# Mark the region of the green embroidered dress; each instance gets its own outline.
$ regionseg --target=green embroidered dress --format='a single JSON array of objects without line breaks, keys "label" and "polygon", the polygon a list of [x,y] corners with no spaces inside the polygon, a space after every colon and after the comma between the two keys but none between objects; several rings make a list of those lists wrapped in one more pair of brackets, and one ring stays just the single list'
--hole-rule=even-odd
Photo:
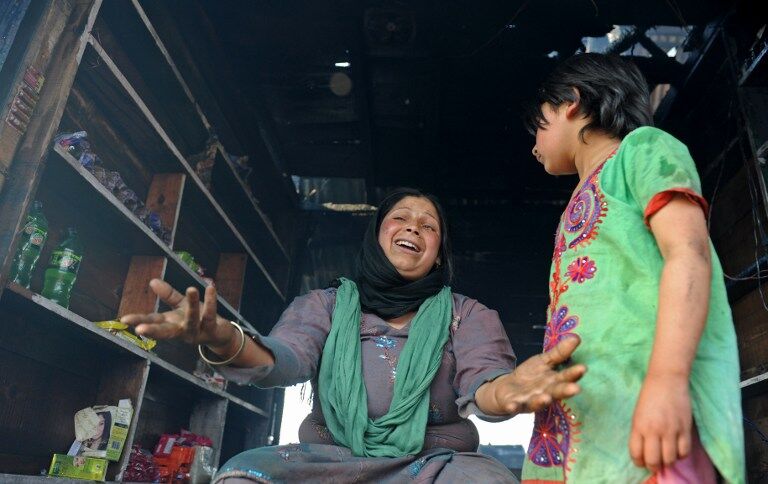
[{"label": "green embroidered dress", "polygon": [[[590,175],[568,204],[557,230],[550,282],[550,301],[543,348],[549,349],[566,334],[577,333],[583,340],[572,361],[587,364],[589,371],[583,380],[582,393],[536,414],[534,430],[523,471],[523,483],[640,483],[651,477],[647,470],[633,466],[628,448],[632,416],[649,361],[655,331],[659,285],[663,262],[656,241],[644,221],[661,205],[665,193],[680,192],[703,204],[697,171],[685,145],[663,131],[646,126],[632,131],[622,142],[617,152]],[[693,414],[703,447],[727,482],[744,483],[744,457],[737,346],[719,260],[711,248],[713,272],[709,316],[693,366],[690,385]]]}]

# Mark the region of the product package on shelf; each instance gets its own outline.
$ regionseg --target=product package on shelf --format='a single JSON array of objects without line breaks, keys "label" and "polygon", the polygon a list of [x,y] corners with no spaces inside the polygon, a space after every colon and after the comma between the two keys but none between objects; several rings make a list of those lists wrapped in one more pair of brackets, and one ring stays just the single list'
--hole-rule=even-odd
[{"label": "product package on shelf", "polygon": [[199,378],[208,384],[216,388],[223,389],[226,387],[226,379],[208,365],[201,360],[198,360],[193,375]]},{"label": "product package on shelf", "polygon": [[106,476],[108,461],[104,459],[80,456],[75,456],[59,454],[54,454],[52,460],[48,473],[49,476],[88,480],[104,481]]},{"label": "product package on shelf", "polygon": [[38,261],[39,257],[48,235],[48,222],[42,211],[42,202],[35,200],[28,214],[24,228],[18,236],[20,240],[10,271],[8,279],[28,289],[30,288],[31,276]]},{"label": "product package on shelf", "polygon": [[248,183],[250,176],[252,172],[252,168],[249,162],[249,157],[246,155],[236,155],[228,154],[228,158],[230,163],[234,168],[239,177],[244,181],[247,188],[250,193],[250,187]]},{"label": "product package on shelf", "polygon": [[214,166],[218,142],[218,138],[213,134],[206,142],[206,148],[202,151],[187,158],[187,162],[195,171],[197,175],[206,188],[211,189],[211,184],[212,172]]},{"label": "product package on shelf", "polygon": [[195,434],[186,430],[182,429],[180,434],[163,434],[155,447],[154,456],[155,462],[159,468],[160,482],[190,482],[194,484],[208,483],[216,470],[213,465],[213,455],[212,442],[209,438]]},{"label": "product package on shelf", "polygon": [[44,283],[41,295],[65,308],[69,308],[71,293],[77,278],[84,251],[76,229],[69,226],[66,230],[66,236],[52,253],[46,270],[44,274]]},{"label": "product package on shelf", "polygon": [[117,406],[107,405],[88,407],[77,412],[74,417],[76,439],[68,453],[72,456],[79,456],[103,458],[112,461],[119,460],[123,449],[132,417],[133,409],[130,399],[122,399]]},{"label": "product package on shelf", "polygon": [[122,475],[122,480],[126,482],[160,482],[160,475],[159,470],[155,462],[154,457],[150,451],[142,449],[138,444],[134,444],[131,450],[128,464]]},{"label": "product package on shelf", "polygon": [[182,262],[184,262],[190,269],[198,274],[202,278],[206,285],[215,287],[215,282],[213,278],[207,276],[205,268],[199,265],[192,255],[186,251],[176,251],[175,253],[178,255]]},{"label": "product package on shelf", "polygon": [[128,325],[117,320],[111,320],[107,321],[101,321],[94,323],[99,327],[106,330],[110,333],[139,347],[147,351],[151,351],[156,345],[157,341],[151,338],[136,334],[131,331]]},{"label": "product package on shelf", "polygon": [[54,143],[69,153],[106,188],[129,210],[143,223],[149,227],[163,242],[170,245],[170,230],[164,227],[158,214],[147,209],[144,203],[131,188],[126,185],[121,174],[117,171],[106,169],[98,156],[92,149],[87,137],[86,130],[73,133],[61,133],[55,137]]}]

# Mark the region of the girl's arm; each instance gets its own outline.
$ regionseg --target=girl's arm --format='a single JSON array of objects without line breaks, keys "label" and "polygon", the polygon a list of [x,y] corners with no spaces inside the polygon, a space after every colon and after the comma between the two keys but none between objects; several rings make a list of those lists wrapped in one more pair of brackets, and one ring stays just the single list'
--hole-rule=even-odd
[{"label": "girl's arm", "polygon": [[650,226],[664,260],[659,291],[659,301],[655,336],[647,374],[635,408],[629,445],[630,453],[635,464],[655,472],[688,455],[691,448],[692,417],[689,390],[689,379],[693,361],[708,315],[712,271],[709,239],[704,214],[700,206],[693,204],[683,195],[678,194],[650,219]]}]

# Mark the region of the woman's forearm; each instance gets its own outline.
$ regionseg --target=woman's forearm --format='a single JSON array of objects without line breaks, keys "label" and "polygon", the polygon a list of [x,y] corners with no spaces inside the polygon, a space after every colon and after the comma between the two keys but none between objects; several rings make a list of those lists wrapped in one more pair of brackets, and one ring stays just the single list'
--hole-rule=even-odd
[{"label": "woman's forearm", "polygon": [[[244,347],[237,358],[228,364],[235,367],[248,368],[275,364],[275,360],[270,350],[255,341],[246,334]],[[218,355],[223,359],[227,359],[236,353],[240,347],[241,341],[240,331],[223,318],[219,318],[219,323],[225,323],[231,330],[232,337],[223,345],[215,347],[208,346],[209,350]]]}]

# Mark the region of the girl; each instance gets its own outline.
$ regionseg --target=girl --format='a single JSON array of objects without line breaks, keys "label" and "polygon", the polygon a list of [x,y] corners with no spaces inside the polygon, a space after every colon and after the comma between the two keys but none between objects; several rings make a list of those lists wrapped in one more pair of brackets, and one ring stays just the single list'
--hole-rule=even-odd
[{"label": "girl", "polygon": [[532,483],[628,483],[714,483],[718,472],[727,482],[744,483],[743,443],[737,347],[720,264],[708,238],[705,216],[706,207],[696,169],[685,145],[667,133],[653,127],[646,81],[635,66],[616,57],[585,53],[566,60],[545,80],[527,122],[536,139],[533,154],[550,175],[578,174],[580,180],[557,228],[550,281],[550,303],[543,347],[548,350],[567,334],[578,334],[583,342],[571,359],[590,368],[579,395],[556,402],[538,413],[523,472],[523,482]]}]

